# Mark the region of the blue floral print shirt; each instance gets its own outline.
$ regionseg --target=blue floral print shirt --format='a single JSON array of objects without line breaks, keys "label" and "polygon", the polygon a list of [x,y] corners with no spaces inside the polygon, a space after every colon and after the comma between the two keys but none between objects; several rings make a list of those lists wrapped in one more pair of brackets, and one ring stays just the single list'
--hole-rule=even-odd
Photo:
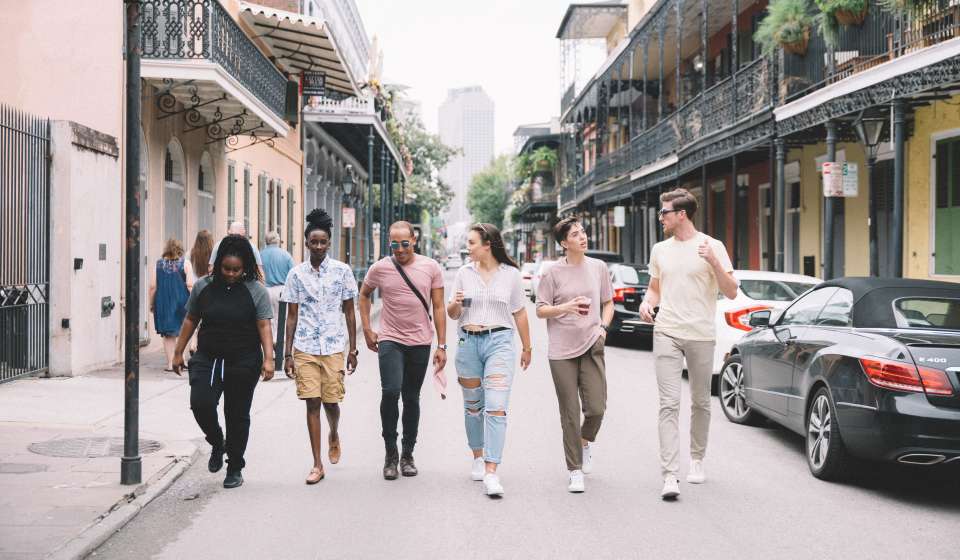
[{"label": "blue floral print shirt", "polygon": [[280,301],[299,304],[298,320],[294,340],[295,349],[308,354],[325,356],[343,352],[346,346],[347,336],[345,321],[341,302],[358,297],[357,283],[349,266],[327,256],[316,270],[308,260],[296,266],[288,273]]}]

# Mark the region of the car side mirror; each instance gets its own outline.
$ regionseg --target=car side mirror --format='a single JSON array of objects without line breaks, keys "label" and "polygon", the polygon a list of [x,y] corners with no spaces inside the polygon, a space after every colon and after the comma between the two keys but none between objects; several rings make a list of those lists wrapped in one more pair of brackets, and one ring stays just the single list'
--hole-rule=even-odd
[{"label": "car side mirror", "polygon": [[752,327],[770,327],[771,310],[759,310],[751,314],[749,320],[749,325]]}]

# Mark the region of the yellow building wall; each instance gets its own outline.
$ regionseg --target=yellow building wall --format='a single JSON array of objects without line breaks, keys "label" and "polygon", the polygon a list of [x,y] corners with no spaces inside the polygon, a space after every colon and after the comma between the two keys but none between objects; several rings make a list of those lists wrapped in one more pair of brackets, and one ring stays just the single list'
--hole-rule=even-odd
[{"label": "yellow building wall", "polygon": [[822,200],[820,182],[817,170],[816,158],[826,151],[823,144],[817,144],[791,150],[788,154],[787,162],[798,161],[800,165],[801,197],[800,218],[800,239],[799,244],[801,273],[803,264],[803,257],[813,255],[815,259],[815,276],[822,277],[822,264]]},{"label": "yellow building wall", "polygon": [[960,135],[960,96],[955,96],[946,102],[935,101],[929,106],[918,108],[915,113],[914,133],[906,147],[907,161],[905,214],[904,265],[904,275],[908,277],[945,280],[960,280],[957,276],[935,276],[932,257],[935,246],[932,232],[931,201],[933,185],[931,171],[933,143],[937,135],[952,131]]}]

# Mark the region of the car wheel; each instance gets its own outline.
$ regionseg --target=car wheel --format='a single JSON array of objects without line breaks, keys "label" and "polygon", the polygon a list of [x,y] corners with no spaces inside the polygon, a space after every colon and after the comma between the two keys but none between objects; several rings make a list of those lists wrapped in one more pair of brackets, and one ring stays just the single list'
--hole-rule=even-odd
[{"label": "car wheel", "polygon": [[806,456],[808,465],[812,474],[816,477],[823,480],[839,480],[845,478],[850,460],[840,433],[839,426],[836,420],[835,407],[831,398],[829,390],[825,387],[821,387],[815,394],[808,409],[806,423]]},{"label": "car wheel", "polygon": [[735,353],[728,358],[721,369],[718,394],[722,409],[726,417],[732,422],[738,424],[755,424],[759,419],[758,414],[747,405],[745,397],[744,374],[741,356]]}]

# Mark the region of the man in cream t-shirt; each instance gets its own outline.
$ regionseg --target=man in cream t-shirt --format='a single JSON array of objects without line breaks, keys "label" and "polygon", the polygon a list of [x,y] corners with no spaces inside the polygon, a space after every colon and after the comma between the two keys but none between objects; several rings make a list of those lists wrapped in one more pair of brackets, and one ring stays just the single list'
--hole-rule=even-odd
[{"label": "man in cream t-shirt", "polygon": [[[687,366],[691,399],[691,463],[687,478],[688,483],[704,483],[705,477],[702,463],[707,445],[710,415],[710,391],[715,340],[715,317],[718,292],[731,299],[736,297],[738,287],[730,260],[723,243],[697,230],[693,222],[697,207],[696,198],[683,188],[661,194],[659,219],[668,238],[652,247],[649,266],[651,281],[639,311],[642,319],[654,323],[653,349],[660,401],[659,416],[660,459],[664,483],[662,494],[663,499],[674,499],[679,495],[678,426],[681,379],[685,358]],[[659,312],[654,315],[654,307],[659,307]]]}]

